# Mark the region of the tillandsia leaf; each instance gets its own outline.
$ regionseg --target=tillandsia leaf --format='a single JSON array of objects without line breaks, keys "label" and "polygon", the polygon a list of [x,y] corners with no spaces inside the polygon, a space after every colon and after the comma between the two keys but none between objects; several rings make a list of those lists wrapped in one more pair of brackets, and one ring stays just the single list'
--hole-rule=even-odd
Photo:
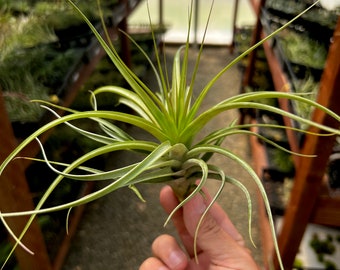
[{"label": "tillandsia leaf", "polygon": [[221,184],[218,190],[209,204],[202,215],[199,221],[195,230],[194,237],[194,254],[196,262],[198,263],[198,258],[197,241],[200,227],[205,217],[206,216],[213,205],[217,200],[221,193],[224,187],[226,182],[228,182],[238,187],[243,191],[246,196],[248,203],[248,231],[250,239],[255,248],[256,246],[253,240],[251,231],[252,215],[252,205],[249,193],[247,189],[241,182],[230,177],[226,177],[225,179],[222,179]]},{"label": "tillandsia leaf", "polygon": [[238,56],[227,65],[211,80],[208,83],[203,89],[194,104],[191,111],[190,116],[188,119],[190,122],[194,118],[197,113],[199,108],[203,102],[205,97],[210,90],[211,88],[222,75],[229,69],[236,64],[255,49],[276,35],[291,24],[292,23],[303,15],[316,5],[318,4],[320,0],[318,0],[315,2],[305,10],[292,19],[281,27],[269,34],[264,38],[249,48],[241,54]]},{"label": "tillandsia leaf", "polygon": [[[113,143],[117,141],[122,141],[122,137],[120,135],[119,137],[117,132],[113,134],[111,132],[111,136],[109,137],[99,134],[82,129],[68,122],[64,122],[64,124],[80,134],[93,140],[104,144],[108,144]],[[40,106],[42,107],[49,111],[55,116],[60,119],[62,117],[55,112],[55,111],[50,108],[43,105]],[[100,120],[101,122],[104,120]]]},{"label": "tillandsia leaf", "polygon": [[1,174],[10,161],[20,153],[20,151],[36,138],[45,132],[58,125],[75,120],[79,119],[96,118],[101,118],[122,121],[136,126],[146,130],[148,132],[153,135],[161,141],[166,141],[167,136],[149,122],[142,118],[124,113],[109,111],[91,111],[87,112],[81,112],[68,115],[52,121],[48,123],[44,126],[40,128],[23,141],[3,162],[0,166],[0,174]]},{"label": "tillandsia leaf", "polygon": [[[186,118],[181,122],[182,124],[182,129],[189,123],[187,122],[192,120],[190,116],[196,115],[197,111],[195,112],[192,108],[191,110],[192,105],[191,102],[192,102],[191,98],[193,95],[194,82],[196,81],[196,77],[198,73],[198,70],[202,53],[203,53],[204,42],[206,37],[207,32],[214,4],[214,0],[211,3],[210,9],[208,14],[207,23],[206,23],[203,35],[202,41],[200,45],[194,68],[192,77],[191,82],[188,88],[188,95],[187,93],[188,98],[186,100],[185,106],[187,111],[186,116]],[[188,49],[186,52],[186,57],[188,57]],[[192,2],[191,7],[193,7],[193,3]],[[188,39],[189,37],[189,30],[188,32]],[[187,40],[187,47],[188,45],[189,44]],[[191,19],[188,20],[191,22]],[[197,104],[196,101],[195,104]]]},{"label": "tillandsia leaf", "polygon": [[[75,169],[81,171],[88,173],[94,173],[92,174],[99,173],[103,173],[103,171],[101,170],[96,169],[84,166],[79,166]],[[66,168],[67,167],[71,165],[68,163],[59,162],[48,160],[48,164],[60,167],[62,167]],[[12,160],[21,159],[23,159],[32,161],[46,163],[46,159],[33,158],[29,157],[17,157]],[[132,166],[134,165],[129,165]],[[122,167],[121,169],[123,169]]]},{"label": "tillandsia leaf", "polygon": [[253,240],[251,231],[252,227],[252,202],[250,194],[247,188],[238,180],[230,176],[226,176],[224,172],[220,167],[210,164],[208,164],[209,171],[208,178],[210,179],[214,179],[219,180],[222,182],[220,187],[219,189],[214,196],[211,203],[216,202],[223,188],[225,183],[229,183],[234,185],[242,190],[247,200],[248,212],[248,229],[249,237],[254,247],[256,247],[256,246]]},{"label": "tillandsia leaf", "polygon": [[[227,130],[223,132],[219,132],[219,134],[216,139],[212,141],[219,140],[220,140],[233,135],[240,134],[254,136],[278,149],[279,149],[287,153],[298,156],[307,157],[316,157],[315,155],[311,155],[301,154],[297,152],[292,151],[267,138],[264,136],[252,131],[246,130],[242,130],[236,129],[238,130]],[[273,128],[280,128],[280,126],[276,125],[272,125]],[[202,142],[196,146],[202,144],[206,144]],[[263,125],[264,127],[268,127],[269,126]],[[219,146],[221,144],[214,144]]]},{"label": "tillandsia leaf", "polygon": [[[208,142],[214,145],[221,146],[226,137],[227,136],[219,136],[219,135],[223,129],[224,128],[222,128],[205,136],[203,140],[195,145],[204,144],[205,144]],[[208,162],[213,155],[212,151],[207,153],[204,153],[202,157],[200,158],[202,159],[207,162]],[[231,129],[236,125],[237,121],[237,119],[236,119],[230,123],[230,125],[225,129],[229,131]],[[212,136],[216,135],[215,136],[215,137]]]},{"label": "tillandsia leaf", "polygon": [[[231,132],[232,132],[240,130],[248,130],[254,128],[269,128],[278,129],[291,130],[299,133],[303,133],[312,135],[317,136],[332,136],[335,134],[333,133],[318,133],[303,129],[281,125],[276,124],[258,123],[255,123],[251,124],[246,124],[236,125],[224,128],[222,128],[212,132],[205,137],[195,145],[206,144],[213,143],[219,139],[224,138],[226,138],[230,131]],[[214,144],[218,145],[220,144],[216,143]]]},{"label": "tillandsia leaf", "polygon": [[[198,193],[202,190],[203,187],[207,180],[209,169],[208,171],[208,166],[203,160],[195,159],[190,159],[190,163],[193,163],[200,166],[202,170],[201,172],[202,174],[199,182],[196,186],[195,184],[197,179],[196,177],[191,179],[186,178],[184,179],[179,179],[186,181],[186,184],[190,183],[188,184],[190,185],[184,185],[185,190],[184,190],[183,194],[176,194],[178,198],[180,201],[179,203],[169,215],[166,220],[164,224],[165,227],[169,222],[174,214],[187,202]],[[189,193],[184,198],[183,196],[184,192],[185,193]],[[173,185],[173,182],[168,184]],[[192,190],[187,189],[189,188]]]},{"label": "tillandsia leaf", "polygon": [[[92,201],[101,197],[117,189],[122,187],[131,185],[130,180],[134,179],[146,169],[148,168],[148,166],[157,160],[161,157],[163,157],[166,152],[172,147],[166,142],[157,147],[154,151],[141,162],[131,170],[126,173],[118,180],[99,190],[72,202],[57,206],[44,209],[40,209],[53,191],[62,180],[65,177],[61,175],[58,176],[43,195],[36,207],[35,210],[31,211],[12,213],[4,213],[0,215],[2,219],[8,216],[12,216],[31,215],[26,225],[22,231],[19,237],[15,238],[16,242],[13,247],[8,257],[9,258],[15,249],[18,245],[22,245],[21,240],[27,231],[34,219],[37,214],[45,213],[67,209]],[[65,169],[65,174],[71,171],[87,160],[89,158],[82,156]],[[92,157],[92,155],[88,155],[86,156]],[[105,148],[110,146],[104,146]]]},{"label": "tillandsia leaf", "polygon": [[7,257],[4,261],[3,265],[1,266],[1,270],[3,270],[5,266],[14,252],[15,248],[19,245],[21,247],[27,252],[32,255],[34,255],[34,252],[32,251],[21,242],[21,237],[17,237],[15,233],[13,232],[11,228],[7,223],[2,214],[0,210],[0,219],[5,228],[8,232],[11,237],[15,240],[15,243],[13,247]]},{"label": "tillandsia leaf", "polygon": [[[148,55],[143,49],[129,34],[122,30],[119,31],[123,33],[123,34],[127,36],[129,39],[138,49],[144,56],[147,61],[152,69],[156,79],[160,92],[162,95],[162,103],[166,103],[163,101],[165,101],[164,97],[168,95],[167,94],[166,89],[167,89],[166,84],[162,83],[166,80],[164,80],[164,76],[161,67],[160,69],[161,65],[159,64],[159,74],[156,67],[153,62]],[[151,29],[152,37],[154,43],[154,47],[156,54],[157,62],[159,62],[160,63],[159,58],[156,41],[156,37],[154,35],[154,31],[152,27],[152,23],[150,20],[150,25]],[[148,19],[151,20],[151,18]]]},{"label": "tillandsia leaf", "polygon": [[[226,176],[223,170],[220,168],[216,166],[209,164],[208,167],[209,169],[209,173],[208,178],[220,180],[221,184],[218,190],[213,197],[211,202],[205,211],[200,220],[196,229],[195,234],[196,235],[195,239],[197,238],[199,227],[203,220],[205,215],[206,215],[213,204],[215,202],[216,202],[220,195],[225,185],[225,183],[229,183],[241,189],[243,192],[247,200],[248,212],[248,232],[250,240],[254,247],[256,247],[254,240],[253,242],[252,231],[252,202],[251,197],[247,188],[238,180],[230,176]],[[195,256],[197,256],[197,252],[196,254],[195,252]]]},{"label": "tillandsia leaf", "polygon": [[[174,172],[169,168],[174,167],[181,165],[179,161],[172,160],[162,161],[150,166],[148,169],[151,172],[145,172],[136,179],[135,179],[130,182],[134,185],[140,183],[160,183],[170,181],[175,177],[177,178],[183,176],[184,176],[185,171],[178,171]],[[112,171],[104,171],[93,168],[83,166],[79,166],[75,169],[81,171],[88,173],[92,173],[92,175],[85,175],[83,174],[79,175],[64,173],[52,166],[52,171],[59,173],[65,177],[75,180],[84,181],[95,181],[108,180],[118,178],[124,175],[129,171],[134,168],[136,164],[132,164]],[[65,168],[71,165],[67,163],[57,162],[49,160],[26,157],[15,158],[18,159],[25,159],[38,162],[43,162],[50,166],[52,165],[64,167]],[[112,178],[107,175],[111,174]],[[97,177],[93,177],[94,174]]]},{"label": "tillandsia leaf", "polygon": [[[115,141],[125,141],[134,140],[131,136],[121,129],[116,125],[108,121],[101,118],[91,118],[95,121],[98,122],[103,132],[106,134]],[[95,111],[97,111],[97,105],[96,98],[94,93],[90,91],[91,95],[91,97],[90,101]],[[99,138],[98,137],[102,139],[104,136],[99,135],[92,132],[90,132],[91,136],[87,136],[96,141],[95,137]],[[50,108],[43,105],[40,105],[43,107],[47,109],[54,114],[57,118],[61,118],[57,113]],[[74,110],[70,110],[67,108],[59,106],[56,106],[56,108],[74,113],[78,112]],[[80,133],[85,135],[89,134],[89,132],[82,129],[75,128],[77,129],[75,130],[81,130],[81,132]],[[55,104],[53,104],[39,100],[35,102],[41,102],[47,104],[51,107],[54,107]],[[113,141],[110,138],[108,142],[105,142],[106,137],[103,142],[104,143],[109,143]],[[64,123],[68,125],[72,128],[74,126],[67,122]],[[102,141],[100,140],[96,140],[100,142]]]},{"label": "tillandsia leaf", "polygon": [[[55,211],[67,209],[73,207],[92,201],[105,195],[119,188],[128,186],[128,185],[137,183],[138,181],[134,180],[141,175],[159,160],[163,158],[165,154],[170,152],[172,147],[168,142],[164,142],[158,146],[158,147],[139,163],[117,180],[106,186],[97,191],[71,202],[56,206],[42,209],[41,208],[43,204],[64,177],[63,175],[59,175],[50,186],[41,199],[37,205],[36,210],[20,212],[10,213],[2,213],[1,216],[6,217],[33,215],[47,213]],[[65,169],[63,173],[66,174],[72,171],[77,168],[82,164],[94,156],[90,154],[86,154],[76,160]],[[109,151],[109,146],[104,146],[105,151]]]},{"label": "tillandsia leaf", "polygon": [[[220,137],[216,137],[216,139],[211,140],[210,143],[217,146],[221,146],[221,145],[225,139],[226,138],[222,136]],[[209,153],[204,153],[201,158],[203,160],[206,162],[208,162],[213,155],[213,153],[211,152],[207,152]],[[201,144],[206,144],[204,143],[198,143]]]},{"label": "tillandsia leaf", "polygon": [[34,252],[32,251],[21,242],[20,239],[17,238],[15,234],[5,220],[0,210],[0,219],[2,223],[6,229],[9,233],[11,237],[13,237],[14,240],[27,252],[32,255],[34,255]]},{"label": "tillandsia leaf", "polygon": [[[54,211],[58,211],[64,209],[68,209],[77,206],[81,204],[90,202],[103,196],[117,189],[122,187],[131,185],[130,181],[134,179],[144,172],[148,167],[161,158],[171,150],[171,146],[167,141],[157,147],[154,151],[132,169],[125,174],[119,179],[115,181],[107,186],[101,189],[83,197],[72,202],[57,206],[48,208],[42,209],[41,208],[47,199],[56,187],[62,180],[65,177],[61,175],[58,176],[43,195],[36,207],[35,210],[31,211],[12,213],[5,213],[1,214],[1,217],[4,218],[8,216],[13,216],[30,215],[29,220],[26,225],[19,237],[16,238],[16,241],[10,254],[11,255],[14,251],[17,246],[21,244],[21,240],[27,231],[34,219],[37,214],[46,213]],[[85,155],[86,157],[83,156],[71,164],[66,168],[64,172],[67,173],[71,171],[94,155]],[[104,148],[111,147],[109,146],[104,146]]]},{"label": "tillandsia leaf", "polygon": [[[198,248],[197,242],[199,230],[204,219],[208,212],[216,201],[220,195],[225,185],[225,181],[224,180],[225,178],[221,178],[221,184],[218,190],[214,196],[214,197],[205,210],[199,220],[195,230],[194,237],[194,253],[196,262],[198,263],[198,253],[197,246]],[[250,224],[251,222],[251,216],[249,216],[250,218]],[[253,243],[251,235],[250,233],[251,240]],[[224,172],[221,176],[222,177],[223,177]],[[239,183],[238,181],[235,182]]]},{"label": "tillandsia leaf", "polygon": [[340,116],[323,106],[315,102],[295,94],[279,92],[256,92],[250,93],[242,94],[238,96],[225,100],[202,113],[189,124],[186,129],[183,130],[181,137],[184,142],[188,143],[192,139],[187,136],[189,130],[194,133],[198,132],[211,120],[217,115],[221,113],[232,109],[249,108],[272,112],[276,114],[288,117],[293,120],[306,124],[306,125],[315,127],[333,134],[340,134],[339,130],[322,125],[310,120],[301,117],[289,112],[283,110],[279,108],[264,104],[255,102],[252,101],[261,98],[284,98],[292,100],[296,100],[300,102],[308,104],[326,113],[338,121],[340,121]]},{"label": "tillandsia leaf", "polygon": [[[59,175],[74,180],[89,181],[112,180],[118,179],[126,174],[138,165],[140,163],[137,163],[120,168],[114,170],[106,171],[99,171],[94,169],[86,168],[82,169],[84,170],[93,172],[90,174],[77,174],[65,173],[53,167],[51,163],[48,159],[44,150],[42,143],[36,137],[36,140],[40,146],[44,161],[50,169]],[[134,141],[132,142],[116,143],[96,149],[88,154],[82,157],[87,161],[91,159],[104,154],[110,152],[129,149],[130,150],[137,149],[151,152],[156,149],[156,146],[148,142]],[[157,168],[161,166],[169,166],[169,161],[156,163],[154,166],[150,166],[149,169]],[[67,163],[66,167],[70,165]],[[171,163],[174,164],[174,162]]]},{"label": "tillandsia leaf", "polygon": [[129,185],[128,187],[133,191],[142,202],[146,202],[146,201],[143,197],[142,195],[136,187],[135,185]]},{"label": "tillandsia leaf", "polygon": [[200,153],[213,152],[219,154],[237,162],[240,166],[244,168],[249,174],[255,182],[260,192],[263,199],[268,216],[271,232],[273,238],[275,251],[278,255],[278,259],[279,263],[281,269],[284,269],[281,259],[277,241],[276,236],[275,228],[272,214],[271,209],[267,195],[261,180],[251,166],[246,162],[228,150],[218,146],[208,145],[202,145],[190,150],[187,154],[189,158],[191,155],[195,156]]},{"label": "tillandsia leaf", "polygon": [[73,208],[69,208],[67,212],[65,226],[66,231],[65,229],[67,235],[69,235],[69,223],[71,212]]},{"label": "tillandsia leaf", "polygon": [[[125,100],[125,104],[136,112],[140,115],[154,123],[155,125],[159,126],[159,124],[150,110],[150,106],[147,105],[138,95],[131,91],[127,89],[117,86],[103,86],[93,91],[93,98],[101,93],[113,93],[111,94],[116,95],[120,98],[117,100],[123,104]],[[130,101],[127,105],[126,101]]]},{"label": "tillandsia leaf", "polygon": [[82,12],[71,0],[67,0],[81,16],[88,25],[98,40],[105,51],[121,74],[125,79],[131,87],[134,92],[138,95],[154,114],[158,121],[167,117],[166,111],[163,104],[155,94],[143,83],[131,69],[129,69],[119,56],[117,52],[114,47],[110,47],[97,30]]},{"label": "tillandsia leaf", "polygon": [[[223,177],[222,180],[223,182],[229,183],[239,188],[243,192],[245,196],[247,201],[248,213],[248,230],[249,238],[254,247],[256,247],[255,243],[252,236],[252,202],[250,194],[248,190],[245,185],[244,185],[238,180],[234,178],[229,176],[225,176],[223,181]],[[213,202],[217,201],[218,197],[222,190],[218,192],[217,192],[214,197]],[[210,173],[209,176],[210,177],[214,178],[213,177]],[[221,184],[221,189],[223,189],[223,187]]]}]

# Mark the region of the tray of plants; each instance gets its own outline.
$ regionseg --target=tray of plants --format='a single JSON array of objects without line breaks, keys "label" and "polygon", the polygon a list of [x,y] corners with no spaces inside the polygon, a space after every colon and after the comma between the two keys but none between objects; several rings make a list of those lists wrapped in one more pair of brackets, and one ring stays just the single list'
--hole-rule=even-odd
[{"label": "tray of plants", "polygon": [[333,191],[332,190],[333,195],[340,194],[340,137],[338,137],[329,160],[327,175],[328,182],[329,186]]},{"label": "tray of plants", "polygon": [[[44,100],[58,103],[62,100],[69,85],[73,83],[76,77],[79,76],[78,71],[83,62],[90,59],[100,48],[92,32],[82,18],[74,12],[71,6],[65,2],[27,1],[4,1],[0,3],[2,20],[0,31],[2,35],[6,36],[6,40],[0,40],[1,55],[0,70],[0,88],[5,99],[6,107],[16,135],[25,137],[45,121],[46,111],[39,105],[30,100]],[[96,26],[98,32],[102,27],[96,1],[89,1],[82,1],[80,5],[90,19]],[[105,1],[101,10],[104,21],[113,16],[113,10],[118,5],[118,1]]]},{"label": "tray of plants", "polygon": [[[65,1],[59,2],[49,1],[51,2],[43,1],[37,1],[32,7],[32,13],[39,18],[41,22],[46,24],[46,26],[53,30],[57,37],[61,47],[76,47],[89,45],[94,35],[82,18],[74,13],[73,9]],[[96,1],[87,0],[79,2],[79,6],[83,11],[91,22],[96,26],[98,31],[101,26],[101,14],[99,13]],[[105,1],[101,5],[101,12],[105,22],[110,22],[114,12],[114,8],[118,6],[119,1],[115,0]]]},{"label": "tray of plants", "polygon": [[[333,34],[336,24],[338,15],[336,10],[327,10],[319,6],[314,6],[310,11],[302,16],[292,24],[288,27],[298,29],[304,29],[309,32],[310,38],[315,39],[321,41],[329,41]],[[291,0],[287,1],[281,0],[270,0],[266,2],[265,9],[267,13],[267,16],[273,19],[273,21],[284,23],[290,20],[299,13],[305,9],[309,5],[308,1],[297,1]]]},{"label": "tray of plants", "polygon": [[292,80],[301,79],[305,78],[309,74],[313,76],[317,82],[320,80],[324,67],[326,60],[328,50],[328,46],[324,44],[310,38],[304,33],[298,33],[295,31],[288,29],[286,29],[277,36],[277,44],[278,54],[282,60],[285,69]]},{"label": "tray of plants", "polygon": [[288,203],[292,187],[294,182],[293,178],[285,174],[281,171],[279,171],[275,168],[265,168],[262,173],[262,179],[264,187],[268,195],[268,199],[274,216],[283,216]]},{"label": "tray of plants", "polygon": [[[325,38],[314,38],[310,33],[310,28],[306,28],[304,25],[298,24],[294,24],[280,32],[275,38],[274,46],[276,54],[281,63],[283,68],[291,79],[304,78],[306,75],[311,74],[316,78],[314,79],[319,81],[323,70],[330,42],[331,35],[329,35]],[[282,26],[287,20],[270,14],[267,10],[263,9],[261,19],[265,28],[266,32],[270,32]]]},{"label": "tray of plants", "polygon": [[49,101],[57,101],[64,93],[67,88],[69,79],[82,61],[85,50],[81,48],[77,49],[72,48],[63,50],[58,48],[56,44],[43,44],[30,48],[26,48],[18,49],[4,56],[0,64],[0,85],[5,100],[6,108],[17,135],[25,136],[32,131],[32,129],[37,128],[37,124],[42,121],[46,111],[41,108],[38,104],[30,102],[32,100],[37,99]]}]

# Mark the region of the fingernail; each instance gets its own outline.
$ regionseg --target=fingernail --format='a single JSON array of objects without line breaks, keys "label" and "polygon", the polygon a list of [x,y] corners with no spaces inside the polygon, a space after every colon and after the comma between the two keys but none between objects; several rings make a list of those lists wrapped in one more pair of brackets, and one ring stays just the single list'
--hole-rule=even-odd
[{"label": "fingernail", "polygon": [[183,263],[186,259],[186,257],[184,253],[179,251],[172,251],[170,254],[169,259],[169,263],[172,269]]}]

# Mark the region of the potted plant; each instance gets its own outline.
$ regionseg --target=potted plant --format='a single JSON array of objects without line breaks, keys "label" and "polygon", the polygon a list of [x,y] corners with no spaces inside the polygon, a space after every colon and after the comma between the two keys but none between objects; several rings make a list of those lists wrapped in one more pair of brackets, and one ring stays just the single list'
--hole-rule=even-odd
[{"label": "potted plant", "polygon": [[[191,81],[187,76],[189,47],[189,40],[179,49],[174,58],[171,82],[162,67],[160,55],[156,52],[156,67],[145,54],[159,82],[159,92],[155,93],[144,84],[124,63],[113,46],[105,41],[78,7],[69,0],[70,4],[79,12],[96,36],[110,58],[129,85],[130,90],[117,86],[103,86],[92,92],[91,99],[93,110],[84,112],[77,111],[41,101],[42,106],[54,114],[56,119],[37,130],[19,145],[0,166],[0,174],[28,143],[35,140],[41,145],[43,160],[50,169],[59,175],[43,195],[35,210],[16,213],[1,213],[0,217],[6,227],[5,217],[30,214],[30,220],[20,236],[14,236],[18,245],[22,245],[20,240],[36,215],[74,207],[94,200],[123,187],[129,187],[143,200],[142,194],[137,189],[137,184],[162,182],[170,184],[181,202],[169,217],[166,223],[175,212],[200,191],[209,178],[220,180],[220,188],[213,198],[214,203],[227,182],[237,186],[245,193],[249,208],[249,226],[251,222],[251,198],[245,186],[239,181],[225,174],[224,170],[211,163],[210,158],[214,155],[219,155],[235,161],[252,176],[262,195],[268,213],[276,251],[278,252],[270,206],[261,181],[250,165],[228,150],[220,146],[226,137],[236,134],[247,134],[258,137],[271,144],[289,153],[296,154],[250,130],[253,124],[238,124],[236,120],[227,126],[212,132],[198,142],[196,138],[204,126],[218,114],[234,109],[245,108],[261,109],[289,117],[305,124],[319,128],[331,134],[340,134],[340,131],[311,121],[282,110],[276,107],[257,102],[264,98],[286,98],[307,104],[324,111],[340,122],[340,117],[323,106],[296,94],[273,92],[259,92],[246,93],[231,97],[198,114],[198,111],[203,103],[206,95],[220,76],[255,48],[284,28],[280,28],[263,40],[243,53],[225,67],[203,88],[199,96],[194,100],[192,94],[198,67],[203,49],[203,42],[200,48]],[[85,154],[69,164],[51,161],[39,140],[39,136],[54,127],[63,124],[79,133],[103,145]],[[71,202],[44,209],[44,203],[59,183],[68,178],[80,181],[96,181],[113,179],[110,184],[86,196]],[[110,171],[103,171],[85,166],[86,162],[111,152],[121,150],[130,151],[145,155],[141,161]],[[96,97],[103,93],[110,93],[119,97],[119,101],[129,107],[134,113],[98,110]],[[150,141],[138,140],[115,125],[115,121],[123,122],[140,128],[151,134],[154,140]],[[72,122],[79,119],[87,119],[96,123],[102,128],[103,133],[94,133],[78,127]],[[67,115],[61,117],[50,108],[67,110]],[[192,8],[189,17],[189,34],[192,12]],[[279,125],[272,125],[279,129],[287,128]],[[197,226],[196,235],[200,232]],[[307,132],[303,130],[296,129],[296,131]],[[196,184],[197,179],[201,180]],[[261,126],[266,124],[256,124]]]}]

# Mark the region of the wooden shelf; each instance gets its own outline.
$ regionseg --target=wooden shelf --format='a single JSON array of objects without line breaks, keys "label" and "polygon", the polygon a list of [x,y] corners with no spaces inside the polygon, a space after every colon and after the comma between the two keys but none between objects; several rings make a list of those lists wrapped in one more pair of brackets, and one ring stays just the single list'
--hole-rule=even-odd
[{"label": "wooden shelf", "polygon": [[340,226],[340,198],[339,194],[332,195],[332,191],[329,190],[327,183],[323,183],[321,187],[321,191],[318,197],[314,207],[310,218],[310,222],[322,225],[336,226]]},{"label": "wooden shelf", "polygon": [[[279,248],[285,269],[291,269],[306,227],[308,223],[314,223],[332,226],[340,226],[340,199],[339,195],[331,195],[324,180],[324,176],[326,171],[328,160],[333,148],[335,141],[335,136],[315,136],[308,134],[304,138],[303,142],[299,142],[295,133],[288,130],[287,135],[291,150],[306,154],[315,154],[318,158],[294,157],[294,162],[296,171],[293,186],[288,205],[285,211],[281,233],[278,236]],[[340,99],[340,60],[340,20],[339,18],[333,37],[333,42],[330,47],[326,64],[321,80],[320,85],[319,94],[317,102],[332,110],[339,115],[340,113],[340,107],[338,103]],[[288,78],[282,69],[279,61],[276,56],[272,47],[267,41],[263,46],[272,76],[276,91],[290,91],[290,84]],[[315,110],[313,116],[312,120],[318,123],[338,129],[340,125],[339,123],[319,110]],[[254,70],[255,58],[255,51],[250,57],[249,64],[245,73],[245,85],[250,82]],[[259,38],[264,36],[260,16],[258,13],[258,20],[253,35],[253,43],[257,42]],[[274,269],[279,269],[278,263],[271,244],[264,242],[266,255],[270,254],[274,264]],[[257,12],[265,3],[263,0],[259,1],[252,0],[251,3]],[[280,107],[286,111],[290,111],[290,107],[287,100],[279,100]],[[263,169],[264,164],[256,164],[257,157],[254,156],[255,167],[259,174],[263,174],[259,167]],[[290,119],[284,119],[285,126],[294,126]],[[266,236],[265,241],[270,241],[270,237]],[[267,219],[264,213],[263,220]],[[315,132],[319,131],[315,129],[311,130]],[[267,231],[264,235],[268,235]]]},{"label": "wooden shelf", "polygon": [[[282,69],[280,64],[273,51],[269,43],[270,42],[264,42],[263,46],[268,63],[271,72],[274,85],[277,91],[288,92],[290,91],[290,84],[285,74]],[[291,130],[287,130],[287,135],[291,150],[295,152],[299,152],[299,147],[296,133]],[[288,99],[279,99],[279,103],[281,108],[286,111],[290,111]],[[294,125],[291,119],[287,117],[283,117],[284,122],[287,127],[293,127]],[[294,157],[296,166],[297,164],[296,157]],[[264,35],[262,33],[262,38]]]},{"label": "wooden shelf", "polygon": [[[10,212],[25,211],[34,209],[32,199],[26,179],[25,172],[30,163],[29,161],[19,161],[17,160],[10,163],[0,178],[1,185],[0,192],[0,210],[3,212]],[[40,270],[60,269],[67,252],[71,237],[67,236],[64,241],[53,263],[49,257],[43,237],[37,222],[33,222],[23,241],[31,249],[35,252],[34,257],[19,247],[16,249],[15,253],[19,266],[21,270]],[[69,77],[65,91],[66,94],[60,97],[62,101],[62,105],[66,107],[70,106],[76,96],[78,91],[93,71],[98,63],[105,54],[105,52],[100,45],[97,40],[93,38],[92,43],[87,47],[86,56],[87,61],[83,61],[77,65],[78,68]],[[5,109],[3,97],[0,91],[0,140],[1,144],[0,155],[0,163],[12,152],[20,140],[15,137],[12,126]],[[118,35],[117,29],[127,30],[126,19],[141,1],[139,0],[121,0],[120,3],[113,12],[112,19],[112,25],[109,29],[109,35],[112,40],[116,39]],[[16,235],[20,235],[28,219],[27,217],[7,218],[6,221]],[[119,38],[123,48],[122,59],[129,65],[130,57],[129,42],[127,36],[123,35]],[[75,210],[71,218],[71,236],[75,231],[84,208],[82,207]],[[39,153],[40,149],[36,143],[32,143],[23,150],[20,155],[34,157]],[[43,134],[41,141],[46,141],[52,131]],[[90,184],[85,187],[83,195],[89,192],[91,186]]]}]

